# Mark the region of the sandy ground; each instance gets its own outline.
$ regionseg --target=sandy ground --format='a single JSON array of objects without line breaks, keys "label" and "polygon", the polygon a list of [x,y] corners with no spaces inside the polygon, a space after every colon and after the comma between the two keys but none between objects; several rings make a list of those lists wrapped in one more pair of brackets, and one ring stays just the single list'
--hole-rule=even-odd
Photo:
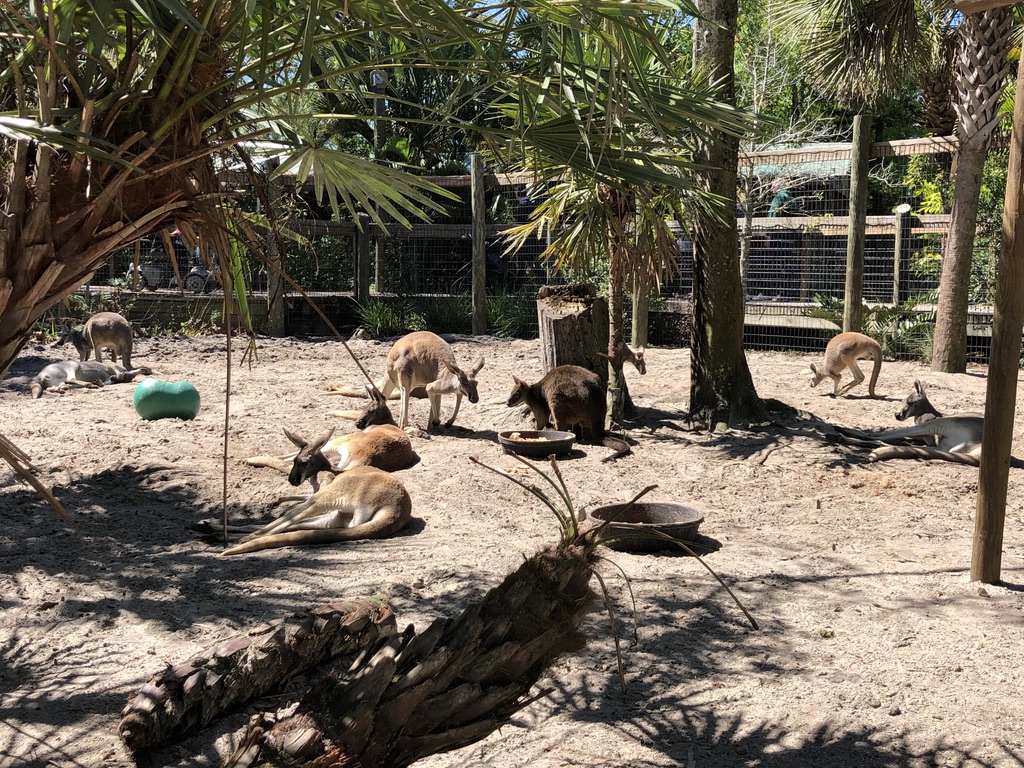
[{"label": "sandy ground", "polygon": [[[822,440],[813,422],[715,435],[690,432],[682,415],[688,404],[689,353],[679,349],[650,349],[647,376],[628,373],[641,416],[630,431],[634,454],[610,465],[598,461],[609,449],[584,446],[561,464],[578,503],[590,507],[627,498],[649,483],[660,485],[651,498],[691,503],[706,515],[700,531],[722,545],[707,558],[761,625],[753,631],[719,585],[691,557],[610,552],[603,571],[621,626],[638,632],[624,647],[627,692],[620,693],[611,631],[602,609],[587,617],[588,648],[556,663],[543,683],[555,690],[483,742],[420,762],[429,768],[532,766],[1024,766],[1024,472],[1011,474],[1001,587],[968,581],[978,470],[942,462],[895,461],[877,464]],[[236,520],[264,519],[274,498],[290,488],[282,475],[240,463],[246,455],[289,450],[281,426],[311,437],[333,422],[325,412],[359,402],[322,394],[331,383],[358,384],[360,376],[341,344],[331,340],[264,340],[252,367],[233,356],[227,461],[223,456],[227,360],[223,337],[139,339],[134,358],[170,379],[187,378],[201,391],[204,406],[195,421],[141,421],[132,409],[132,384],[30,398],[21,390],[26,378],[65,351],[39,346],[27,348],[0,388],[0,431],[27,452],[81,527],[78,535],[4,468],[0,472],[0,764],[15,766],[117,766],[131,764],[115,734],[121,708],[148,677],[264,620],[341,598],[385,594],[403,625],[454,614],[557,534],[552,517],[518,487],[468,461],[470,454],[501,467],[514,465],[495,442],[495,430],[528,425],[505,405],[513,373],[532,380],[540,377],[539,342],[480,338],[453,342],[460,363],[485,355],[478,405],[464,404],[455,429],[413,440],[421,462],[398,474],[413,496],[415,522],[405,534],[390,540],[222,557],[187,528],[198,519],[219,516],[225,465],[230,516]],[[757,390],[831,422],[860,427],[894,427],[893,413],[917,377],[925,380],[935,406],[948,411],[979,409],[984,401],[985,370],[937,376],[918,364],[885,362],[879,384],[880,401],[858,396],[837,400],[807,386],[810,355],[751,353],[748,358]],[[226,735],[246,722],[246,711],[218,722],[203,734],[153,753],[143,765],[214,766]],[[351,345],[372,373],[379,374],[388,343],[358,340]],[[425,424],[427,403],[415,401],[413,421]],[[1024,429],[1024,414],[1017,413],[1017,445]]]}]

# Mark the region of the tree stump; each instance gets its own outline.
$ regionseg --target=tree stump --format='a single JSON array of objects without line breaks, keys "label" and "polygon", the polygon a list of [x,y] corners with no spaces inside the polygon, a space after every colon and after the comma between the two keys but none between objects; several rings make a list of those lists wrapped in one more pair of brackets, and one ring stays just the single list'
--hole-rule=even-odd
[{"label": "tree stump", "polygon": [[537,304],[543,368],[545,373],[560,365],[577,365],[594,372],[600,377],[603,385],[607,387],[608,373],[607,351],[609,326],[607,301],[596,296],[595,287],[588,285],[571,285],[567,286],[544,286],[539,290]]}]

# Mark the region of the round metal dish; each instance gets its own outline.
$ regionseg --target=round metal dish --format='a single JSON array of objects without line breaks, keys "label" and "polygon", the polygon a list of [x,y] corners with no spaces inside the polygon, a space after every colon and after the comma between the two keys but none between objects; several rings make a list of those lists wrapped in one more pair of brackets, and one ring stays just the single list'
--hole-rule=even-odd
[{"label": "round metal dish", "polygon": [[[693,541],[704,518],[701,512],[691,507],[671,502],[638,502],[622,512],[618,512],[626,505],[621,503],[602,506],[587,512],[598,524],[613,520],[605,529],[605,535],[611,539],[604,543],[612,549],[637,552],[650,552],[671,548],[684,551],[662,536],[669,536],[672,540]],[[662,535],[644,535],[655,532]]]},{"label": "round metal dish", "polygon": [[[505,453],[511,453],[523,456],[538,458],[543,458],[553,454],[558,455],[563,455],[571,451],[575,438],[574,433],[554,430],[510,430],[498,432],[498,439]],[[517,440],[513,435],[519,436]]]}]

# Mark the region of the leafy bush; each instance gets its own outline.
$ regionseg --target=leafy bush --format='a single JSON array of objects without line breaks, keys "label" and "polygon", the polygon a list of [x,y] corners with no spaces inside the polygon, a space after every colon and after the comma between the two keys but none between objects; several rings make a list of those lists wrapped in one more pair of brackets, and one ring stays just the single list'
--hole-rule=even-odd
[{"label": "leafy bush", "polygon": [[503,292],[487,298],[487,318],[488,328],[494,335],[518,338],[532,338],[536,337],[537,319],[536,290],[531,289],[514,292]]},{"label": "leafy bush", "polygon": [[360,319],[360,327],[373,337],[386,337],[400,335],[412,330],[423,328],[423,319],[415,313],[410,301],[403,297],[394,298],[374,297],[359,305],[358,312]]},{"label": "leafy bush", "polygon": [[470,298],[466,296],[438,297],[424,297],[416,302],[416,313],[422,322],[419,328],[437,333],[445,333],[468,334],[472,332],[472,306]]}]

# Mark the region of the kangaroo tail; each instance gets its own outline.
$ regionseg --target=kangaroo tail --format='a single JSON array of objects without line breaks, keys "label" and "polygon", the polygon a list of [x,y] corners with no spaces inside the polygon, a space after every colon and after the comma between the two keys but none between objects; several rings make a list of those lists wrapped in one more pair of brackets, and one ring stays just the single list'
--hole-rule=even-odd
[{"label": "kangaroo tail", "polygon": [[882,364],[882,355],[880,349],[874,351],[873,358],[873,368],[869,382],[869,397],[876,397],[875,390],[875,386],[880,373],[880,371]]},{"label": "kangaroo tail", "polygon": [[925,460],[934,459],[975,466],[979,466],[979,458],[971,454],[946,451],[934,448],[911,446],[888,446],[874,449],[869,456],[870,461],[880,461],[892,459],[921,459]]},{"label": "kangaroo tail", "polygon": [[395,521],[372,520],[362,525],[346,528],[335,528],[291,531],[252,538],[230,547],[221,552],[221,556],[227,556],[295,545],[310,545],[340,543],[356,540],[382,538],[393,535],[407,524],[408,517],[399,516]]},{"label": "kangaroo tail", "polygon": [[324,394],[333,395],[338,395],[356,398],[367,399],[367,393],[363,387],[335,387],[325,391]]},{"label": "kangaroo tail", "polygon": [[601,459],[602,463],[618,459],[631,453],[630,445],[625,441],[619,438],[607,436],[602,439],[601,445],[610,448],[615,449],[615,453]]}]

